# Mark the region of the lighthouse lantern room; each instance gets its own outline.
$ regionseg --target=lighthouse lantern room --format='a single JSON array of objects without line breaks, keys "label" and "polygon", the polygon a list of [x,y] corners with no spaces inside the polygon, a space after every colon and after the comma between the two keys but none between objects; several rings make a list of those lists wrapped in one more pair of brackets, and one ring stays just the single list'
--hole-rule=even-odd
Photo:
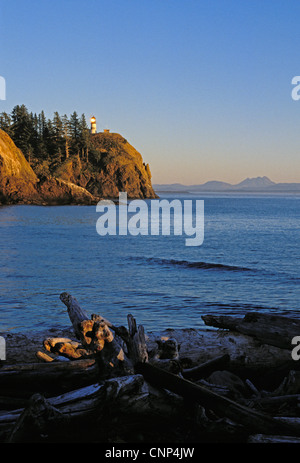
[{"label": "lighthouse lantern room", "polygon": [[90,120],[91,124],[91,133],[94,134],[97,132],[96,125],[96,119],[93,115]]}]

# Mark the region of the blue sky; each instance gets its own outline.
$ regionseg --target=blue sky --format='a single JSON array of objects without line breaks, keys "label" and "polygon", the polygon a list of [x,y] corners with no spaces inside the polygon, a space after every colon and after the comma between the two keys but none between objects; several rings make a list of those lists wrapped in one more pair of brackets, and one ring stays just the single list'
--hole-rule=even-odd
[{"label": "blue sky", "polygon": [[0,73],[6,80],[7,92],[5,101],[0,101],[0,110],[9,112],[17,104],[25,104],[31,112],[39,112],[43,109],[48,117],[52,117],[54,111],[70,114],[75,110],[80,114],[97,116],[98,131],[106,128],[122,134],[142,155],[150,165],[153,183],[202,183],[209,180],[220,180],[237,183],[246,177],[267,176],[278,182],[300,182],[300,102],[291,98],[291,79],[300,73],[300,5],[298,1],[262,0],[110,0],[105,2],[101,0],[27,0],[0,0],[1,60]]}]

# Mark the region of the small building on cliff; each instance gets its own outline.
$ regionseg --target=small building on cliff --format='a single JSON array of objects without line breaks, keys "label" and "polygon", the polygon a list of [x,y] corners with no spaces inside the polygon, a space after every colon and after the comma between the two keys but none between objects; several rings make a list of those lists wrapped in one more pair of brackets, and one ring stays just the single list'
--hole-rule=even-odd
[{"label": "small building on cliff", "polygon": [[98,133],[97,132],[96,123],[96,119],[93,115],[90,120],[91,124],[91,129],[90,129],[92,134]]}]

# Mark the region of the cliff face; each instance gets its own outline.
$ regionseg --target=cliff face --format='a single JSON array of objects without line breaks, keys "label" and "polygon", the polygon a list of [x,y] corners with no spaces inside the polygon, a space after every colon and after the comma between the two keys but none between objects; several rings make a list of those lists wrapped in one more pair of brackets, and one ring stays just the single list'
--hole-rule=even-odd
[{"label": "cliff face", "polygon": [[42,204],[47,205],[67,205],[71,204],[84,205],[89,205],[96,204],[100,199],[96,198],[85,189],[71,182],[68,182],[58,178],[50,177],[46,177],[41,179],[37,186],[37,190],[39,194]]},{"label": "cliff face", "polygon": [[141,154],[136,151],[120,134],[102,133],[96,134],[92,136],[89,159],[72,156],[50,170],[51,176],[38,178],[20,150],[16,146],[11,139],[4,131],[0,130],[0,204],[13,204],[17,203],[30,204],[95,204],[102,198],[118,198],[119,192],[127,192],[128,198],[155,198],[156,196],[151,184],[151,175],[149,166],[144,164]]},{"label": "cliff face", "polygon": [[152,187],[151,180],[151,174],[149,166],[144,164],[141,154],[120,135],[115,133],[99,133],[92,136],[92,144],[89,156],[90,160],[83,160],[76,156],[65,161],[54,171],[54,176],[77,184],[86,189],[93,195],[97,197],[108,198],[117,198],[120,192],[126,192],[129,198],[153,198],[157,197]]},{"label": "cliff face", "polygon": [[37,177],[22,153],[16,146],[8,135],[4,131],[0,130],[0,204],[77,204],[92,204],[97,202],[96,198],[83,188],[68,182],[58,179],[52,177],[40,179]]},{"label": "cliff face", "polygon": [[4,131],[0,130],[0,203],[31,202],[39,201],[39,195],[36,189],[38,178],[21,152],[16,146],[8,135]]}]

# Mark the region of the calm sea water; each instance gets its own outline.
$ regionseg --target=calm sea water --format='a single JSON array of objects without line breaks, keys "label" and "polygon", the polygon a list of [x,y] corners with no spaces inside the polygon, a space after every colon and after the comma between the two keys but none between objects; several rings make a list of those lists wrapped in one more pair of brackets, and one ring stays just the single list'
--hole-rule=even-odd
[{"label": "calm sea water", "polygon": [[147,331],[164,329],[168,327],[186,327],[205,328],[201,316],[208,313],[238,315],[251,311],[271,312],[300,318],[300,228],[300,197],[250,197],[215,196],[184,197],[180,199],[204,199],[205,209],[205,240],[201,247],[186,247],[184,236],[99,236],[96,231],[96,222],[99,217],[95,206],[62,206],[58,207],[12,206],[0,207],[0,331],[11,330],[17,332],[69,326],[70,322],[65,307],[58,298],[61,292],[66,291],[72,294],[89,314],[99,313],[117,325],[127,324],[127,314],[131,312]]}]

